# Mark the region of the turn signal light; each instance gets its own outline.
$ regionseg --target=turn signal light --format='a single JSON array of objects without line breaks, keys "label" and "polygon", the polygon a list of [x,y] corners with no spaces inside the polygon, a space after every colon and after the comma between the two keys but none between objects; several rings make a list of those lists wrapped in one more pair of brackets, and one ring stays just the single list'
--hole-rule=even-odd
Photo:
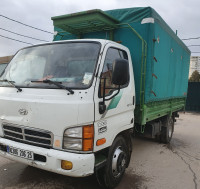
[{"label": "turn signal light", "polygon": [[84,126],[83,129],[83,151],[91,151],[93,150],[93,146],[94,130],[94,126],[92,125],[87,125],[89,126]]},{"label": "turn signal light", "polygon": [[105,142],[106,144],[106,139],[104,138],[97,140],[96,145],[99,146],[104,144]]}]

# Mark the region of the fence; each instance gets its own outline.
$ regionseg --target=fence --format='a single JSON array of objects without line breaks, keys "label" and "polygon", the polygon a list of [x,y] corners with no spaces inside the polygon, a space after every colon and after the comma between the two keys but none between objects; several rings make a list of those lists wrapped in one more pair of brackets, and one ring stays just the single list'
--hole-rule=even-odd
[{"label": "fence", "polygon": [[186,111],[193,111],[200,112],[200,82],[189,82],[188,85],[188,92],[186,104]]}]

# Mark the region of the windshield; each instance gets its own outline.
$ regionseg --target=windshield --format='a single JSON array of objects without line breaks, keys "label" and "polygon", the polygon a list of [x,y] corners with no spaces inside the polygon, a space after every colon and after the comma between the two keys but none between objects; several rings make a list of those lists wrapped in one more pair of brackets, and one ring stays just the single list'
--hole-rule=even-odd
[{"label": "windshield", "polygon": [[[100,49],[100,43],[90,42],[69,42],[65,43],[58,43],[39,46],[32,47],[20,50],[12,60],[6,69],[4,74],[2,75],[1,80],[7,80],[11,81],[16,85],[22,87],[29,87],[52,88],[58,87],[49,83],[39,82],[32,82],[35,81],[40,81],[49,80],[62,83],[65,86],[69,88],[88,88],[92,81],[94,72]],[[0,86],[5,86],[10,84],[1,81]]]}]

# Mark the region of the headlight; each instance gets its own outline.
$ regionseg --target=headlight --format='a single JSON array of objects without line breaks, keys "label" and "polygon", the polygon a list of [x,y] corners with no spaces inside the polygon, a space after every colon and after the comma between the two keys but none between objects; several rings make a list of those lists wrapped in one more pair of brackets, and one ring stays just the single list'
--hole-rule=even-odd
[{"label": "headlight", "polygon": [[73,127],[75,128],[66,129],[64,133],[64,137],[65,136],[69,137],[82,138],[82,127]]},{"label": "headlight", "polygon": [[65,137],[64,138],[64,148],[66,149],[81,150],[82,150],[82,139],[71,138]]},{"label": "headlight", "polygon": [[76,127],[70,128],[65,130],[64,132],[63,143],[63,148],[66,149],[74,150],[85,151],[92,151],[93,149],[94,130],[94,126],[92,125],[86,125],[88,126]]}]

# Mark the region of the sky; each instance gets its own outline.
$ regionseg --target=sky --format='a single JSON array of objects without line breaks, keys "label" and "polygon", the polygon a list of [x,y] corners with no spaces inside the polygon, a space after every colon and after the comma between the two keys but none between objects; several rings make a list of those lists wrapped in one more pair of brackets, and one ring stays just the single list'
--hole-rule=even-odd
[{"label": "sky", "polygon": [[[53,23],[50,17],[61,15],[93,9],[109,10],[114,9],[136,7],[145,7],[150,6],[155,9],[174,31],[178,30],[178,36],[182,39],[189,38],[200,37],[200,26],[199,22],[200,18],[200,1],[196,0],[166,0],[168,1],[160,0],[72,0],[4,0],[0,0],[0,57],[12,55],[22,48],[30,45],[11,40],[1,36],[4,36],[28,43],[35,44],[42,43],[36,40],[27,38],[5,31],[5,29],[20,34],[47,41],[52,41],[53,37],[53,34],[47,33],[33,29],[11,21],[1,16],[2,15],[7,17],[43,30],[45,30],[53,33]],[[196,52],[200,52],[200,46],[192,46],[188,48],[192,51],[192,56],[200,56],[200,53],[193,53]],[[200,38],[195,40],[188,40],[183,42],[188,46],[193,45],[200,45]]]}]

